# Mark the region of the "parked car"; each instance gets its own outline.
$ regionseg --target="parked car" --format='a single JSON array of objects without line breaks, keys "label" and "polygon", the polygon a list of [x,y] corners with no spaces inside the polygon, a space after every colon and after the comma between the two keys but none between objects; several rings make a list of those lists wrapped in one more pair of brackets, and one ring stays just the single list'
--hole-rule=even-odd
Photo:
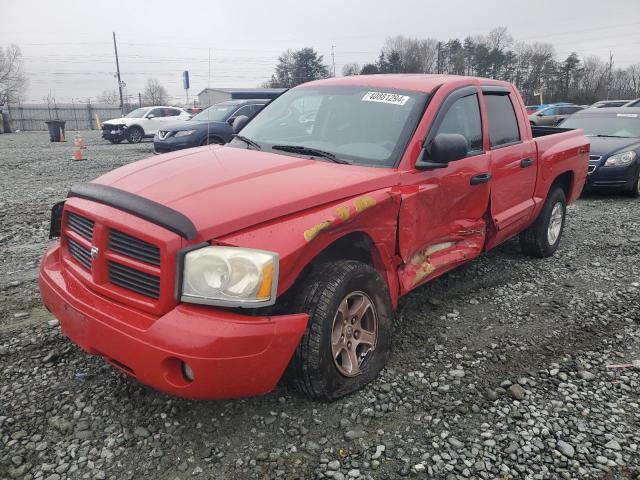
[{"label": "parked car", "polygon": [[[61,238],[45,254],[40,267],[40,287],[45,306],[58,318],[63,332],[74,342],[139,381],[171,394],[193,398],[229,398],[270,392],[288,367],[287,379],[312,398],[333,400],[361,388],[378,375],[390,356],[394,324],[392,315],[400,297],[519,234],[523,253],[540,258],[552,256],[559,245],[566,219],[566,205],[579,197],[587,172],[589,141],[581,131],[529,126],[521,96],[508,82],[462,76],[376,75],[320,79],[291,89],[268,104],[227,145],[172,153],[126,165],[90,182],[72,186],[66,201],[53,207],[51,231]],[[240,128],[242,116],[233,125]]]},{"label": "parked car", "polygon": [[558,124],[563,120],[574,113],[583,109],[583,106],[563,104],[561,105],[553,105],[538,111],[528,117],[531,125],[536,126],[554,126]]},{"label": "parked car", "polygon": [[124,117],[105,121],[102,125],[102,137],[114,144],[120,143],[125,139],[130,143],[137,143],[141,142],[143,138],[153,137],[158,130],[163,126],[180,120],[184,121],[190,119],[191,115],[182,109],[177,107],[159,106],[153,107],[144,107],[136,109],[131,112]]},{"label": "parked car", "polygon": [[543,105],[530,105],[525,107],[526,111],[527,114],[530,115],[534,113],[544,107]]},{"label": "parked car", "polygon": [[599,101],[592,104],[589,108],[603,108],[620,107],[624,106],[630,102],[632,102],[629,100],[602,100],[604,101]]},{"label": "parked car", "polygon": [[625,104],[624,107],[640,107],[640,99],[634,99],[636,100],[632,100]]},{"label": "parked car", "polygon": [[634,107],[590,109],[578,113],[563,122],[562,127],[583,129],[591,143],[591,151],[587,181],[585,186],[587,190],[604,189],[617,189],[625,192],[634,197],[640,197],[640,108]]},{"label": "parked car", "polygon": [[208,108],[195,116],[189,121],[172,123],[162,127],[156,134],[154,138],[154,153],[161,153],[210,144],[223,144],[229,142],[233,136],[232,123],[238,116],[246,116],[251,119],[269,100],[252,99],[254,100],[232,100],[219,103]]}]

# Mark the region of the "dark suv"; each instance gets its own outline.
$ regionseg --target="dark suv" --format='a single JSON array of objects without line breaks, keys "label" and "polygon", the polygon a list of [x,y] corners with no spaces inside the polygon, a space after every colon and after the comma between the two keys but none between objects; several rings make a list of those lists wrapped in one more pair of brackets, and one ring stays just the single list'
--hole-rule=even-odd
[{"label": "dark suv", "polygon": [[224,144],[230,141],[233,135],[232,123],[237,117],[244,116],[251,118],[271,100],[265,99],[252,99],[250,100],[232,100],[219,103],[208,108],[196,115],[191,120],[165,125],[157,132],[154,138],[154,153],[164,153],[177,150],[210,144]]}]

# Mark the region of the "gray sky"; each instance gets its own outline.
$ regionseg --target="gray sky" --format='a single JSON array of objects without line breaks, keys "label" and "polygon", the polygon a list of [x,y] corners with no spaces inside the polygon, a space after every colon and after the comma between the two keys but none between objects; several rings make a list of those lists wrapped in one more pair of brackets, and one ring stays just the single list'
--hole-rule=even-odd
[{"label": "gray sky", "polygon": [[96,97],[104,90],[117,88],[111,31],[117,34],[122,78],[130,95],[138,95],[148,77],[157,78],[168,90],[176,103],[184,100],[180,73],[187,68],[191,75],[191,97],[208,84],[208,52],[211,47],[211,87],[256,87],[269,78],[279,54],[287,48],[314,47],[331,64],[331,45],[335,45],[336,70],[339,74],[344,63],[356,61],[362,64],[376,60],[385,38],[399,34],[416,37],[434,37],[441,40],[485,33],[499,25],[506,26],[515,39],[529,42],[546,41],[554,44],[560,57],[576,50],[581,56],[594,54],[608,59],[609,51],[613,51],[616,68],[640,62],[640,0],[438,0],[379,0],[271,1],[247,0],[129,1],[33,0],[0,0],[0,46],[15,42],[22,47],[29,81],[26,99],[39,102],[51,91],[59,102]]}]

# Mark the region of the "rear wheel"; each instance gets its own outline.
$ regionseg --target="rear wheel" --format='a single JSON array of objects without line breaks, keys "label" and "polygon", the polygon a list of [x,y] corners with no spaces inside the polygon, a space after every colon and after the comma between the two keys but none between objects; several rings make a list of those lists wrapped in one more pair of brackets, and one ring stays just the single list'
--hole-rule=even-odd
[{"label": "rear wheel", "polygon": [[128,129],[126,134],[126,138],[129,143],[134,144],[140,143],[142,141],[144,134],[143,130],[139,127],[135,126]]},{"label": "rear wheel", "polygon": [[520,234],[519,238],[521,247],[525,254],[541,258],[545,258],[554,254],[559,245],[564,226],[566,214],[566,198],[563,190],[556,187],[549,193],[542,210],[533,225]]},{"label": "rear wheel", "polygon": [[374,379],[387,362],[390,354],[392,326],[392,309],[386,283],[374,269],[363,263],[355,261],[341,261],[324,264],[309,276],[294,300],[294,310],[309,313],[309,323],[301,341],[289,365],[287,375],[293,385],[310,397],[325,401],[332,401],[359,389]]}]

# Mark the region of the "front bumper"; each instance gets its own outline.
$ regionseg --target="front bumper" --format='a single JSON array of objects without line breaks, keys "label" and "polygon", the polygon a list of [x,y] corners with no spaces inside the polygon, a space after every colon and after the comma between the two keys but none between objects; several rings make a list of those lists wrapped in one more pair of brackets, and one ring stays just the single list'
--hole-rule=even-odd
[{"label": "front bumper", "polygon": [[629,190],[634,187],[640,165],[634,163],[625,167],[610,167],[596,166],[594,170],[587,177],[586,187],[590,189],[614,189]]},{"label": "front bumper", "polygon": [[126,126],[110,126],[104,125],[102,131],[102,138],[106,140],[124,140],[125,138]]},{"label": "front bumper", "polygon": [[200,146],[203,139],[200,135],[194,134],[182,137],[176,137],[172,136],[161,140],[156,134],[153,141],[154,153],[159,154]]},{"label": "front bumper", "polygon": [[[306,327],[308,316],[304,314],[277,316],[244,316],[220,309],[183,303],[161,317],[154,317],[96,294],[63,268],[57,243],[47,251],[41,263],[39,281],[43,303],[59,319],[62,332],[88,353],[101,356],[110,364],[141,382],[169,394],[193,399],[220,399],[264,394],[273,389],[281,377]],[[186,362],[194,373],[193,381],[186,380],[181,363]]]}]

